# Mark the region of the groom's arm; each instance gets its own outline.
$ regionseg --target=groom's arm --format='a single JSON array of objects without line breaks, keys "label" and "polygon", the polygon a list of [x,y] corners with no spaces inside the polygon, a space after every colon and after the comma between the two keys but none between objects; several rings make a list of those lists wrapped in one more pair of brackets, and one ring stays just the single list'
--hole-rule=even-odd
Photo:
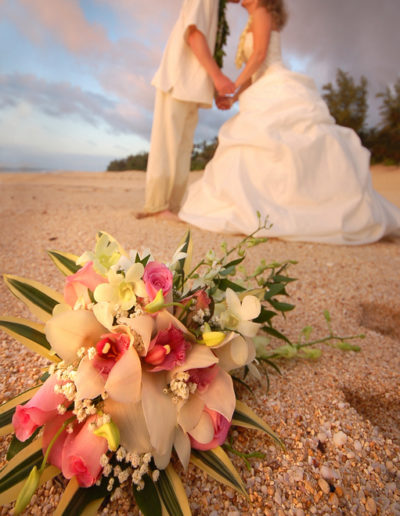
[{"label": "groom's arm", "polygon": [[217,91],[220,95],[224,95],[232,93],[235,91],[235,84],[225,75],[224,75],[212,56],[204,34],[197,29],[195,25],[189,26],[187,37],[187,42],[199,62],[205,69],[212,80]]}]

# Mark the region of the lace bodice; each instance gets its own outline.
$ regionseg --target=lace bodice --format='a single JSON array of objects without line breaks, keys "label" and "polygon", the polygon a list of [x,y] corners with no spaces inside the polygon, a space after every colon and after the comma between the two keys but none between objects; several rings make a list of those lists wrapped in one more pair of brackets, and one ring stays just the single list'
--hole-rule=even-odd
[{"label": "lace bodice", "polygon": [[[280,35],[279,31],[272,31],[271,33],[269,45],[267,54],[266,58],[264,62],[257,71],[252,77],[253,82],[259,78],[263,74],[267,68],[273,64],[281,64],[282,62],[281,54]],[[246,62],[251,55],[253,51],[253,36],[252,32],[247,32],[245,36],[244,47],[243,51]]]}]

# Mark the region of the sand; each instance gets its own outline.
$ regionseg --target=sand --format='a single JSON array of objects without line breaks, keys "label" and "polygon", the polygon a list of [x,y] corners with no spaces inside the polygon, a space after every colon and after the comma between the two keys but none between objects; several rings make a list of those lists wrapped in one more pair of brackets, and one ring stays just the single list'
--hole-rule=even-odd
[{"label": "sand", "polygon": [[[299,262],[290,272],[298,279],[288,289],[296,309],[276,324],[294,341],[304,326],[313,325],[315,337],[325,336],[327,331],[322,313],[326,308],[331,313],[334,331],[340,335],[365,334],[360,353],[340,351],[325,345],[319,361],[293,360],[280,362],[282,377],[270,370],[270,389],[265,379],[259,383],[252,381],[253,396],[244,389],[239,389],[240,396],[279,434],[286,444],[286,452],[278,451],[264,436],[253,431],[233,430],[237,447],[246,451],[259,450],[266,454],[265,459],[253,461],[250,473],[240,459],[232,457],[248,489],[250,502],[190,467],[187,473],[181,472],[194,515],[322,515],[373,514],[400,515],[400,278],[400,239],[387,238],[372,245],[352,247],[304,243],[290,243],[273,239],[247,253],[250,268],[264,258],[268,261],[293,259]],[[34,279],[62,290],[63,279],[46,255],[45,250],[51,248],[78,254],[93,247],[95,231],[102,229],[112,234],[127,248],[149,247],[158,260],[169,260],[185,229],[186,225],[151,218],[137,221],[133,214],[142,208],[144,191],[144,174],[139,172],[119,173],[63,173],[39,174],[0,174],[0,271]],[[46,364],[3,333],[0,337],[0,403],[33,384]],[[374,167],[372,174],[376,189],[400,207],[400,170],[393,167]],[[35,495],[26,514],[51,514],[61,492],[59,483],[49,483]],[[218,249],[222,236],[193,228],[194,259],[198,259],[211,247]],[[1,284],[0,289],[0,314],[29,317],[28,311]],[[139,514],[130,495],[127,491],[122,499],[115,502],[101,514]],[[2,440],[0,451],[3,463],[9,437]],[[237,242],[239,237],[223,237],[230,244]],[[11,507],[4,507],[0,514],[10,514]]]}]

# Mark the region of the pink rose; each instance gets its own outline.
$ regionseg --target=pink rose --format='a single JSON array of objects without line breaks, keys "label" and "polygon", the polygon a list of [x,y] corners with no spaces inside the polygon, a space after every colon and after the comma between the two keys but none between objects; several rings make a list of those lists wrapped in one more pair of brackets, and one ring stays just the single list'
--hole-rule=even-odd
[{"label": "pink rose", "polygon": [[143,280],[145,284],[147,292],[149,296],[150,300],[153,300],[160,289],[162,290],[164,297],[172,290],[173,277],[171,272],[166,265],[156,262],[149,262],[145,267],[143,276]]},{"label": "pink rose", "polygon": [[77,425],[74,429],[73,433],[67,435],[62,448],[62,472],[65,477],[69,479],[76,476],[78,482],[81,487],[90,487],[95,483],[101,472],[102,468],[100,461],[101,456],[106,453],[108,446],[107,439],[97,436],[92,432],[89,426],[91,422],[95,421],[97,416],[90,416],[83,425]]},{"label": "pink rose", "polygon": [[67,304],[69,304],[73,308],[78,299],[82,298],[86,306],[91,302],[88,292],[89,289],[92,293],[99,284],[108,282],[107,280],[96,272],[93,267],[93,262],[90,261],[73,275],[67,276],[64,288],[64,298]]},{"label": "pink rose", "polygon": [[144,359],[146,363],[155,366],[149,371],[154,372],[172,369],[183,364],[186,357],[186,353],[189,349],[191,345],[185,339],[183,332],[171,325],[167,330],[161,330],[151,342],[149,347],[149,351]]},{"label": "pink rose", "polygon": [[[43,454],[44,455],[50,443],[54,436],[65,422],[68,419],[72,417],[72,412],[68,410],[65,414],[56,416],[46,423],[43,430],[42,444]],[[48,463],[53,465],[61,470],[62,468],[62,454],[65,441],[69,434],[64,429],[58,437],[52,447],[47,460]]]},{"label": "pink rose", "polygon": [[115,364],[128,349],[130,344],[130,338],[127,334],[121,333],[110,333],[102,335],[101,339],[96,345],[97,354],[93,357],[93,365],[103,376],[107,376]]},{"label": "pink rose", "polygon": [[55,417],[58,413],[57,406],[61,404],[68,406],[70,403],[64,395],[55,393],[54,388],[57,385],[62,385],[55,375],[51,375],[44,383],[31,399],[26,404],[17,406],[12,420],[16,437],[21,441],[25,441],[33,434],[36,429]]},{"label": "pink rose", "polygon": [[225,442],[231,423],[223,416],[217,412],[206,407],[204,407],[204,411],[208,414],[211,419],[214,431],[214,435],[213,439],[209,442],[205,444],[201,443],[197,441],[189,434],[190,439],[192,448],[200,450],[207,450],[215,448],[221,445]]}]

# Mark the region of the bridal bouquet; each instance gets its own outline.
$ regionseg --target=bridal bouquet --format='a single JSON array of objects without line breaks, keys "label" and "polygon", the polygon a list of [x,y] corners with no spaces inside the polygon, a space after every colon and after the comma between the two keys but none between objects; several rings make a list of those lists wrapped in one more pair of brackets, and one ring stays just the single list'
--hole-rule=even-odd
[{"label": "bridal bouquet", "polygon": [[61,473],[66,486],[55,515],[96,514],[98,509],[129,485],[143,515],[190,515],[189,504],[176,466],[178,459],[185,470],[190,462],[247,497],[244,485],[223,447],[231,425],[237,425],[266,432],[279,445],[283,445],[270,427],[245,404],[236,398],[233,371],[241,367],[257,376],[255,337],[260,331],[280,337],[271,321],[274,316],[294,307],[275,299],[292,279],[284,274],[287,264],[261,264],[253,275],[235,281],[247,248],[265,241],[250,234],[231,250],[224,244],[221,258],[212,250],[195,266],[191,267],[192,241],[187,232],[169,264],[155,261],[149,252],[126,251],[108,233],[100,232],[94,250],[78,256],[50,250],[49,255],[66,278],[63,295],[35,281],[5,274],[5,282],[12,293],[25,303],[40,323],[13,317],[0,317],[0,328],[52,363],[35,386],[0,407],[0,435],[14,432],[7,456],[8,463],[0,473],[0,502],[2,506],[16,500],[15,514],[22,512],[39,486]]}]

